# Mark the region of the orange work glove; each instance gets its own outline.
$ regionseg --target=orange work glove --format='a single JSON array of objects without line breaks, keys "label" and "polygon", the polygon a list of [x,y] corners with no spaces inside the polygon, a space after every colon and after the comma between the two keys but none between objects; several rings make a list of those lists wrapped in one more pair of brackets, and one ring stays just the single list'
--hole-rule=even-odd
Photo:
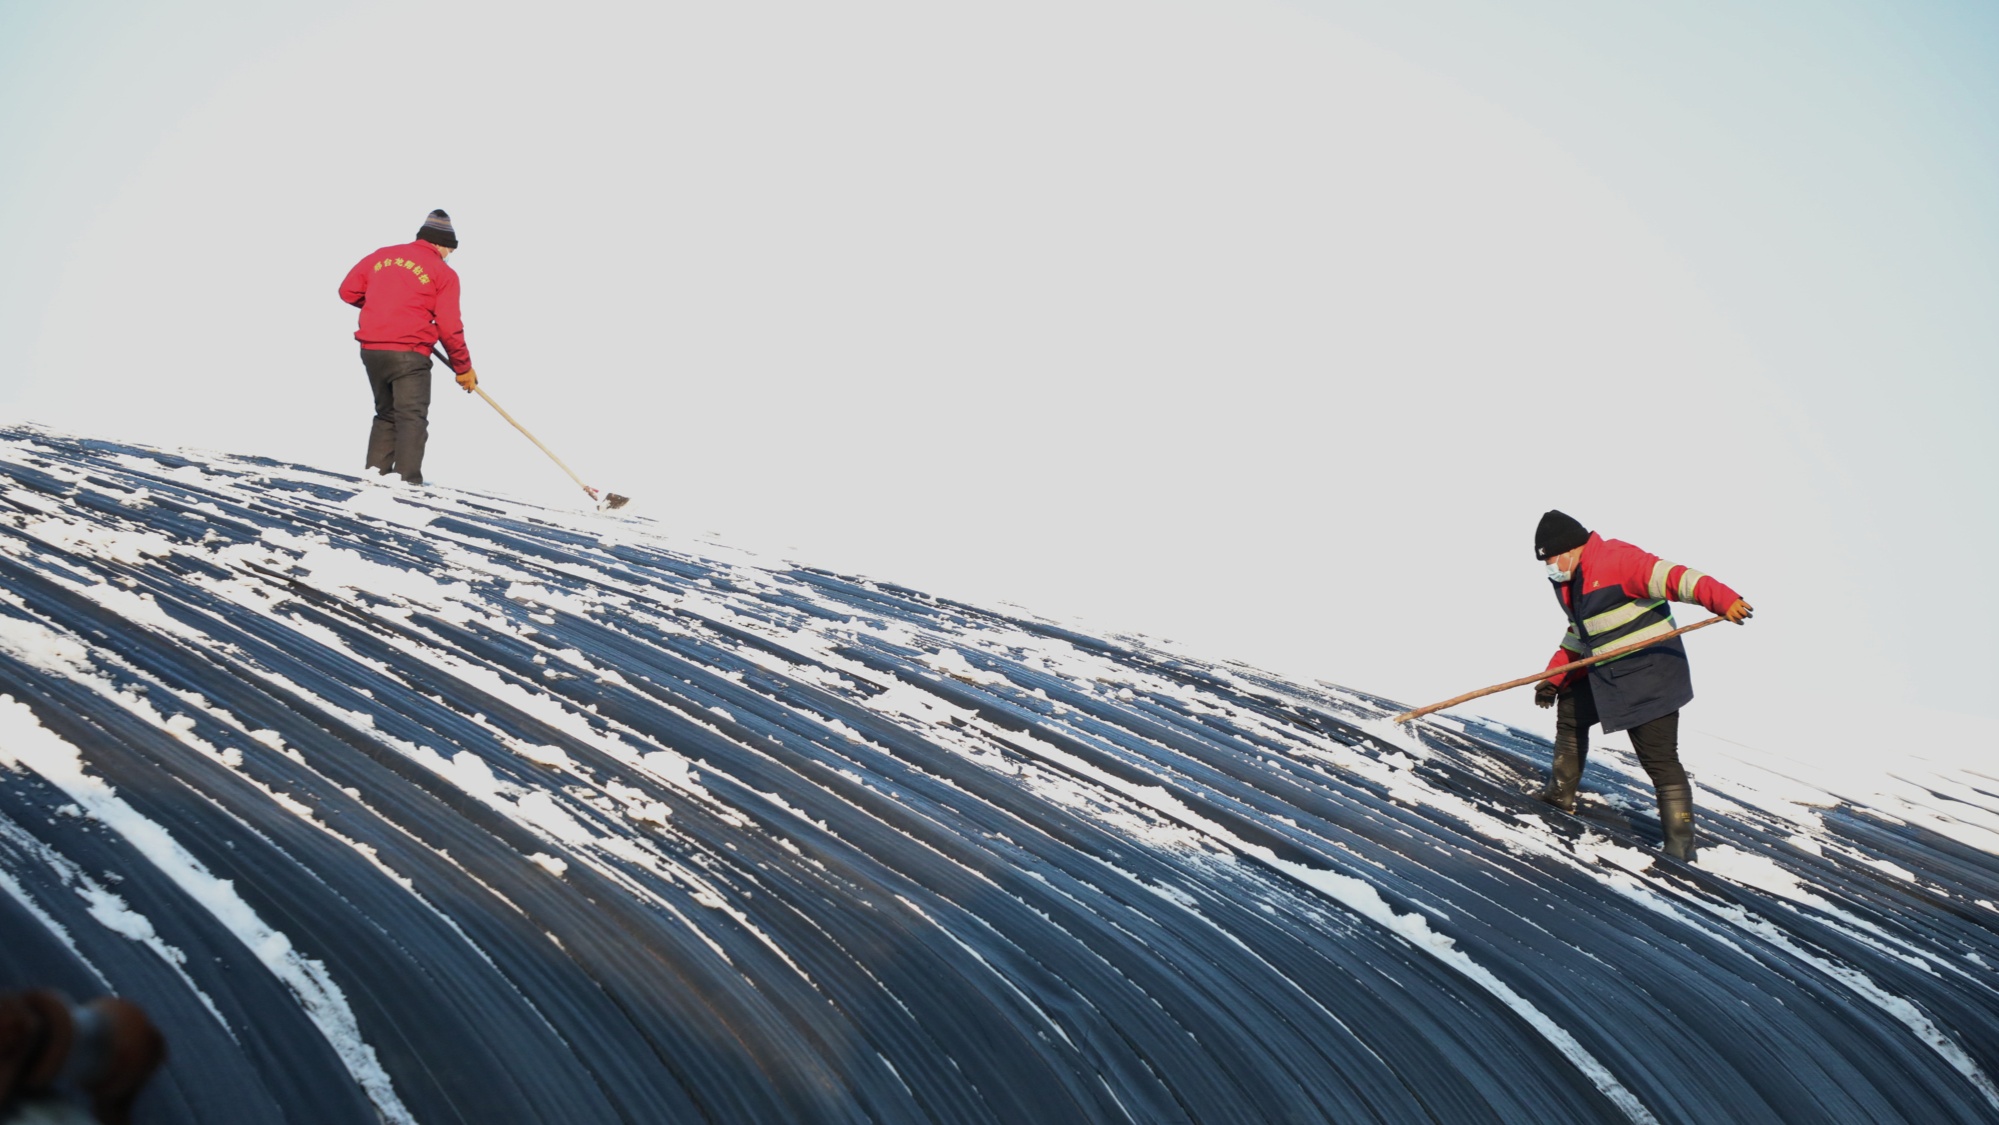
[{"label": "orange work glove", "polygon": [[1724,615],[1729,622],[1739,625],[1744,623],[1753,616],[1753,608],[1744,600],[1738,598],[1726,611]]},{"label": "orange work glove", "polygon": [[464,372],[456,375],[456,381],[467,393],[471,393],[478,385],[478,381],[475,370],[469,369]]}]

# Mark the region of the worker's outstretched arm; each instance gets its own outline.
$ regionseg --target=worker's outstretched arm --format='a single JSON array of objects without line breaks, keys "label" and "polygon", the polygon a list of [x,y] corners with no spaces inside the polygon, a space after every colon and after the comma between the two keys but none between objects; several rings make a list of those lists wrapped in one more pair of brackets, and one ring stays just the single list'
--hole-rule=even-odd
[{"label": "worker's outstretched arm", "polygon": [[1662,598],[1699,605],[1738,624],[1748,619],[1751,609],[1736,591],[1709,575],[1686,566],[1634,549],[1627,558],[1621,560],[1617,577],[1627,595],[1636,598]]}]

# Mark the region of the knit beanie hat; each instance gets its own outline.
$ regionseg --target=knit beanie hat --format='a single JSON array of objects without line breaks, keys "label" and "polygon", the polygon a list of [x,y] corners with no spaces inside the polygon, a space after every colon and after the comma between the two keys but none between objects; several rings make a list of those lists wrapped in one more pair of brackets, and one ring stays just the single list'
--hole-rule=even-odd
[{"label": "knit beanie hat", "polygon": [[417,233],[417,238],[440,246],[456,249],[458,243],[449,215],[441,209],[431,211]]},{"label": "knit beanie hat", "polygon": [[1537,559],[1545,560],[1582,546],[1588,542],[1590,533],[1574,518],[1558,510],[1550,510],[1541,517],[1535,533],[1535,555]]}]

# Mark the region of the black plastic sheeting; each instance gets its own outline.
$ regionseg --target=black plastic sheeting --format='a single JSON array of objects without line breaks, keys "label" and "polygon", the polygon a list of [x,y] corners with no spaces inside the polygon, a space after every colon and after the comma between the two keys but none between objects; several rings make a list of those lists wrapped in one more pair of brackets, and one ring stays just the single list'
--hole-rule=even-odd
[{"label": "black plastic sheeting", "polygon": [[[1581,819],[1531,800],[1548,750],[1536,735],[1479,723],[1429,725],[1416,742],[1381,721],[1399,706],[1355,691],[1299,685],[868,581],[670,544],[645,521],[557,513],[472,494],[402,488],[251,458],[201,458],[14,429],[0,432],[0,944],[0,985],[128,995],[163,1025],[173,1056],[142,1102],[142,1122],[1912,1122],[1999,1122],[1998,857],[1959,837],[1851,803],[1800,812],[1704,792],[1704,841],[1765,865],[1751,882],[1660,859],[1647,788],[1609,752],[1592,765]],[[1991,825],[1998,786],[1937,796]]]}]

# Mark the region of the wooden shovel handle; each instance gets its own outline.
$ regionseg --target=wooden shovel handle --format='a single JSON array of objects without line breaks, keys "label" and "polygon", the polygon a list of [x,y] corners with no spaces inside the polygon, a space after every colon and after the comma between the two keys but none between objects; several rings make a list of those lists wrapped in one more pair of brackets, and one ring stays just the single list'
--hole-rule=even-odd
[{"label": "wooden shovel handle", "polygon": [[1480,689],[1431,705],[1402,713],[1394,717],[1393,722],[1402,723],[1488,695],[1533,683],[1633,652],[1678,636],[1727,620],[1726,616],[1716,616],[1705,620],[1673,630],[1671,632],[1546,670],[1540,673]]},{"label": "wooden shovel handle", "polygon": [[[533,443],[568,475],[594,501],[599,500],[599,491],[588,485],[551,450],[515,419],[475,382],[471,390],[476,393],[504,419]],[[449,358],[435,343],[430,352],[449,368]]]},{"label": "wooden shovel handle", "polygon": [[504,419],[531,441],[567,474],[581,488],[594,500],[598,499],[598,492],[587,484],[542,442],[516,420],[483,389],[475,384],[472,390],[476,393]]}]

